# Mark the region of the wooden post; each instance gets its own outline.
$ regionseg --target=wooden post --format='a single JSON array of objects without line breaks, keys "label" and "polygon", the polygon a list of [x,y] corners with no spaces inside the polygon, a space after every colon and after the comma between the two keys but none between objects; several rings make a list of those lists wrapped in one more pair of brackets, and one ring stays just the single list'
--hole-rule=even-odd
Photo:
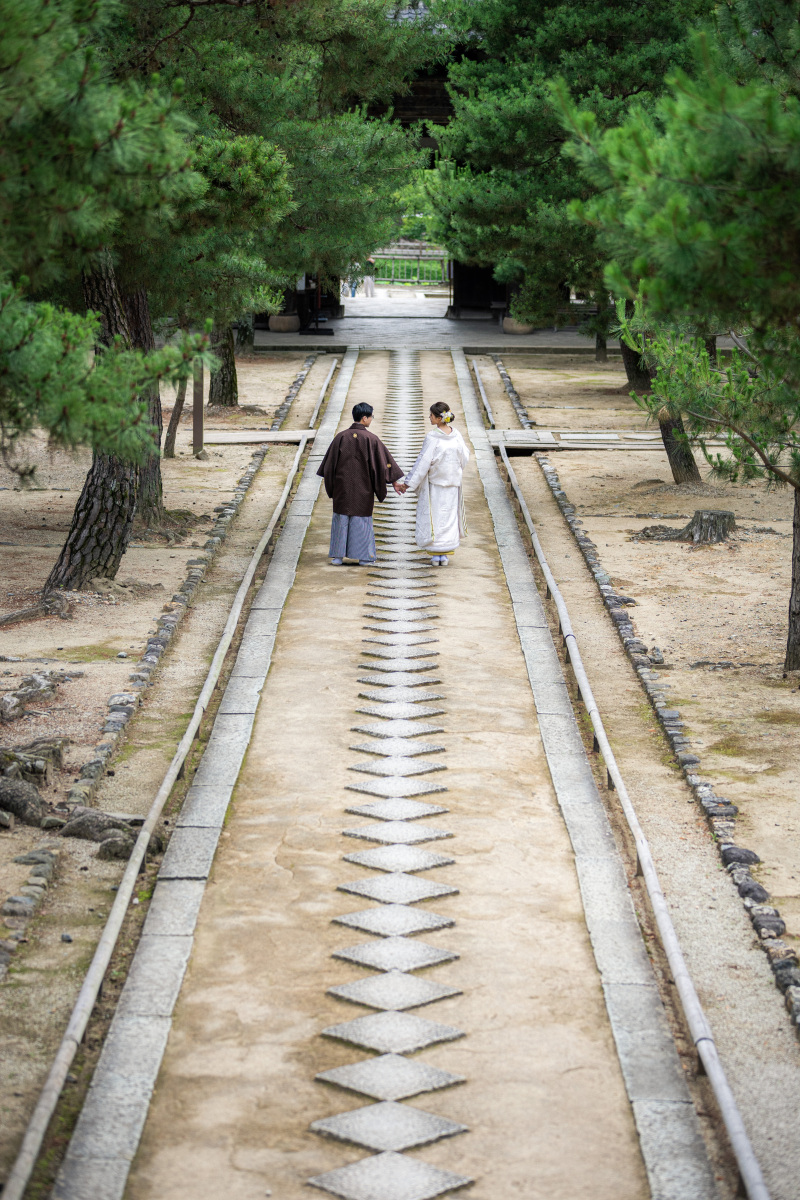
[{"label": "wooden post", "polygon": [[203,389],[203,367],[201,363],[195,365],[193,381],[193,454],[198,454],[203,450],[204,434]]}]

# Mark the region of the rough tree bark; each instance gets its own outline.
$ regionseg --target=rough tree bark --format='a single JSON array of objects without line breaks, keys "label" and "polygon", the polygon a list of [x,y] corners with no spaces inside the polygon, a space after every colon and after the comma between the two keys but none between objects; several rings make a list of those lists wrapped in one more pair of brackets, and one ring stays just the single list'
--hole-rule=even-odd
[{"label": "rough tree bark", "polygon": [[231,324],[221,325],[214,324],[211,350],[220,361],[219,371],[211,374],[210,382],[209,405],[238,406],[238,388],[235,358],[234,333]]},{"label": "rough tree bark", "polygon": [[788,622],[788,631],[784,670],[800,670],[800,488],[795,487],[794,495],[792,566],[792,578]]},{"label": "rough tree bark", "polygon": [[665,419],[659,418],[659,426],[675,484],[692,483],[702,483],[702,478],[686,436],[685,430],[681,417],[673,418],[665,414]]},{"label": "rough tree bark", "polygon": [[[140,519],[149,525],[159,525],[164,519],[162,478],[160,464],[160,450],[163,427],[162,410],[158,386],[154,385],[143,398],[147,401],[149,422],[154,430],[154,452],[139,468],[137,500],[137,513]],[[156,349],[146,289],[140,288],[132,292],[123,294],[123,302],[128,320],[132,347],[148,354]]]},{"label": "rough tree bark", "polygon": [[638,352],[628,346],[624,339],[620,338],[620,344],[623,362],[630,388],[641,393],[649,391],[652,383],[651,374]]},{"label": "rough tree bark", "polygon": [[709,544],[727,541],[732,533],[736,532],[735,512],[727,510],[696,510],[690,522],[681,529],[675,530],[668,526],[660,525],[649,526],[642,529],[639,536],[660,541],[676,541],[697,544]]},{"label": "rough tree bark", "polygon": [[184,378],[179,381],[178,389],[175,402],[168,426],[163,452],[164,458],[174,458],[176,437],[185,402],[188,380]]},{"label": "rough tree bark", "polygon": [[[114,578],[130,538],[136,504],[138,469],[135,463],[124,462],[114,455],[95,454],[73,514],[71,526],[60,555],[45,584],[45,593],[57,588],[76,590],[82,588],[93,578],[99,576]],[[100,315],[101,321],[101,342],[108,346],[116,336],[131,346],[131,334],[110,256],[106,255],[82,280],[86,306]]]},{"label": "rough tree bark", "polygon": [[606,362],[608,358],[607,351],[607,344],[606,337],[602,334],[598,332],[595,338],[595,360],[601,362]]}]

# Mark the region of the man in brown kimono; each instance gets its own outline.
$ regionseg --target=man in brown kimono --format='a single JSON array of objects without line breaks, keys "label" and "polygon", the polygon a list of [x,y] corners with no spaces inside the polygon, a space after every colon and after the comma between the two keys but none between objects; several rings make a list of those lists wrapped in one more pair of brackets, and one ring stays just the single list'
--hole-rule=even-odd
[{"label": "man in brown kimono", "polygon": [[395,485],[405,474],[378,437],[369,431],[374,409],[367,403],[358,403],[352,410],[354,424],[334,437],[317,472],[324,479],[326,492],[333,501],[333,514],[329,555],[332,565],[342,565],[344,559],[358,560],[359,565],[369,565],[377,559],[372,517],[375,497],[381,502],[386,498],[388,483]]}]

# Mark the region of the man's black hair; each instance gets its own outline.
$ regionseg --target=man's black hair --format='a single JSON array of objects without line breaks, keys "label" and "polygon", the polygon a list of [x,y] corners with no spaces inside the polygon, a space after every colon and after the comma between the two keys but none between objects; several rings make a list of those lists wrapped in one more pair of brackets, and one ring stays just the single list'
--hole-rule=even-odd
[{"label": "man's black hair", "polygon": [[353,407],[352,412],[353,422],[360,422],[365,417],[371,417],[373,414],[373,407],[369,404],[365,402],[360,402]]}]

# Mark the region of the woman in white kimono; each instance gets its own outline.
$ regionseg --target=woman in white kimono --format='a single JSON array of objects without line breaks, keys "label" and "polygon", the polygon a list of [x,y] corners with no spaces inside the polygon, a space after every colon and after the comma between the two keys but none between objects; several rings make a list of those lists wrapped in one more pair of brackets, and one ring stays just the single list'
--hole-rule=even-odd
[{"label": "woman in white kimono", "polygon": [[469,457],[469,452],[462,436],[452,425],[454,415],[445,402],[438,402],[430,408],[430,421],[433,427],[425,437],[421,451],[412,469],[399,486],[403,491],[414,490],[419,493],[416,515],[416,542],[419,547],[428,551],[433,565],[448,566],[448,558],[459,545],[461,537],[467,533],[462,490],[462,474]]}]

